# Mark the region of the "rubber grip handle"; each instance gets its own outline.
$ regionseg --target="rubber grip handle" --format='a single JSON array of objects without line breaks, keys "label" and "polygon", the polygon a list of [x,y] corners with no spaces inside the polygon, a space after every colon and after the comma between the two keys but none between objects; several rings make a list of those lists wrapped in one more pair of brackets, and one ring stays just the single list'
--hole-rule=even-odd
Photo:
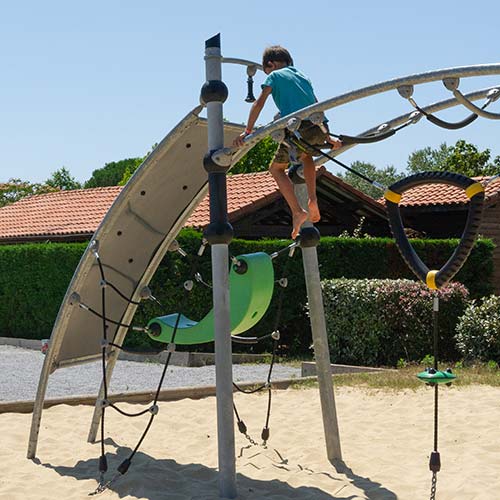
[{"label": "rubber grip handle", "polygon": [[408,177],[397,182],[390,186],[386,195],[386,206],[390,227],[401,256],[412,271],[422,282],[427,283],[427,277],[430,271],[414,250],[405,233],[401,215],[399,202],[394,201],[406,191],[417,186],[428,184],[441,184],[452,185],[463,189],[470,198],[468,214],[464,229],[459,243],[452,255],[435,275],[433,281],[438,289],[443,286],[452,279],[464,264],[472,249],[480,227],[484,202],[484,188],[474,180],[460,174],[447,172],[421,172]]}]

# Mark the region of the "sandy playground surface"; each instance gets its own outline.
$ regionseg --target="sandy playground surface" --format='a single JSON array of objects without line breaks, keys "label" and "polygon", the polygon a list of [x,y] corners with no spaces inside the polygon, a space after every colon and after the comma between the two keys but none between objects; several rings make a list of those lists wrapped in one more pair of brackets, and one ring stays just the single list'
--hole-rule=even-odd
[{"label": "sandy playground surface", "polygon": [[[314,389],[291,389],[274,393],[270,426],[271,436],[267,449],[250,445],[240,433],[236,431],[237,474],[239,499],[307,499],[316,500],[339,499],[429,499],[431,474],[428,468],[428,458],[433,443],[433,391],[424,387],[417,391],[391,392],[344,387],[335,391],[345,470],[340,472],[326,460],[318,390]],[[34,461],[25,459],[31,414],[0,414],[1,448],[0,498],[7,500],[101,499],[196,500],[218,499],[215,399],[211,398],[160,403],[160,412],[127,474],[98,496],[87,496],[96,489],[99,444],[87,444],[86,439],[93,408],[61,405],[44,411],[37,457]],[[438,474],[436,498],[440,500],[495,500],[500,498],[500,388],[475,386],[461,389],[453,388],[440,391],[440,428],[439,447],[443,468]],[[108,410],[106,445],[110,477],[135,445],[149,416],[130,419]],[[265,418],[267,397],[258,395],[249,396],[237,394],[234,399],[250,434],[258,441]],[[121,405],[130,411],[137,410],[135,406]]]}]

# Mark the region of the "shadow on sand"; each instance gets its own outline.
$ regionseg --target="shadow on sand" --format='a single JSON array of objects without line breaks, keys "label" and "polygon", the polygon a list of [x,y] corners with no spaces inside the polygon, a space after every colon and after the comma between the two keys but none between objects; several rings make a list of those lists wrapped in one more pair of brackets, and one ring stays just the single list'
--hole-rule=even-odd
[{"label": "shadow on sand", "polygon": [[[111,439],[105,439],[106,446],[112,446],[116,449],[107,455],[109,469],[106,475],[107,480],[117,477],[108,488],[121,498],[128,497],[144,498],[150,500],[218,500],[218,474],[215,469],[199,464],[181,464],[171,459],[158,459],[138,451],[129,470],[135,473],[122,475],[115,472],[118,465],[129,456],[132,450],[126,447],[121,447]],[[267,480],[258,480],[250,478],[242,473],[237,473],[238,499],[261,499],[271,494],[277,498],[304,500],[329,500],[340,499],[347,500],[358,499],[363,494],[371,500],[398,500],[396,495],[378,483],[357,475],[342,462],[333,464],[330,471],[315,471],[299,464],[291,464],[275,449],[278,459],[270,461],[268,467],[274,467],[308,475],[324,475],[328,484],[321,489],[311,486],[301,486],[295,487],[277,479]],[[62,476],[72,477],[78,480],[96,480],[96,489],[98,484],[98,458],[78,461],[73,467],[55,465],[34,459],[34,463],[53,470]],[[346,496],[346,489],[350,484],[361,490],[356,494]],[[244,465],[237,464],[238,468],[254,467],[262,468],[252,463],[250,456]],[[88,498],[99,499],[100,494]],[[189,476],[188,483],[185,476]],[[261,454],[257,452],[254,457]],[[95,492],[89,491],[89,495]]]}]

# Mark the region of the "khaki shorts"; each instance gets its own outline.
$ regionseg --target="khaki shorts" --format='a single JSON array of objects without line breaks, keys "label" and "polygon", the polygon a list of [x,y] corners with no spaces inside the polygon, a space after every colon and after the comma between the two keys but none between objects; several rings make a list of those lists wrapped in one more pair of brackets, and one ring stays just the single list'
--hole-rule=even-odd
[{"label": "khaki shorts", "polygon": [[[320,127],[307,120],[303,120],[299,128],[299,132],[300,134],[306,142],[319,148],[323,146],[328,136],[328,134],[322,131]],[[279,147],[271,163],[275,162],[280,163],[290,163],[290,158],[289,153],[290,149],[283,142]],[[301,143],[302,148],[297,148],[297,153],[299,157],[304,152],[312,156],[317,156],[321,153],[303,143]],[[288,137],[294,137],[292,133],[287,132]],[[327,124],[324,124],[327,129],[328,130]]]}]

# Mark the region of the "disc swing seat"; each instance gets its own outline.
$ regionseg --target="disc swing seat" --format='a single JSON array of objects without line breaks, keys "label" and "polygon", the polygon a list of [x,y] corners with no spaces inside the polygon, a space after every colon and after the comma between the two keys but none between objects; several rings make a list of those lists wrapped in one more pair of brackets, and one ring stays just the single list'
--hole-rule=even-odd
[{"label": "disc swing seat", "polygon": [[[409,267],[418,278],[425,283],[430,290],[436,290],[447,284],[463,266],[471,251],[478,233],[481,222],[485,193],[484,185],[460,174],[445,172],[422,172],[401,180],[391,185],[384,194],[390,227],[401,255]],[[413,248],[405,233],[399,205],[404,192],[412,188],[427,184],[443,184],[455,186],[462,189],[470,200],[468,214],[464,229],[458,245],[452,255],[439,270],[430,270],[423,262]],[[429,468],[432,473],[431,492],[430,500],[435,500],[436,496],[437,474],[441,468],[441,461],[438,449],[438,390],[441,383],[449,386],[456,377],[449,368],[443,371],[438,369],[438,350],[439,328],[438,322],[439,306],[439,298],[436,294],[433,298],[432,322],[433,326],[434,360],[433,366],[416,375],[420,380],[433,388],[434,392],[434,439],[433,450],[430,454],[429,463]]]},{"label": "disc swing seat", "polygon": [[[238,264],[232,264],[229,276],[230,302],[230,322],[232,335],[237,335],[245,332],[258,323],[268,309],[274,291],[274,270],[271,257],[267,253],[257,252],[236,257]],[[165,343],[170,343],[175,330],[175,343],[185,345],[199,344],[214,341],[214,310],[212,309],[199,321],[192,320],[181,313],[176,313],[154,318],[147,325],[148,334],[151,339]]]}]

